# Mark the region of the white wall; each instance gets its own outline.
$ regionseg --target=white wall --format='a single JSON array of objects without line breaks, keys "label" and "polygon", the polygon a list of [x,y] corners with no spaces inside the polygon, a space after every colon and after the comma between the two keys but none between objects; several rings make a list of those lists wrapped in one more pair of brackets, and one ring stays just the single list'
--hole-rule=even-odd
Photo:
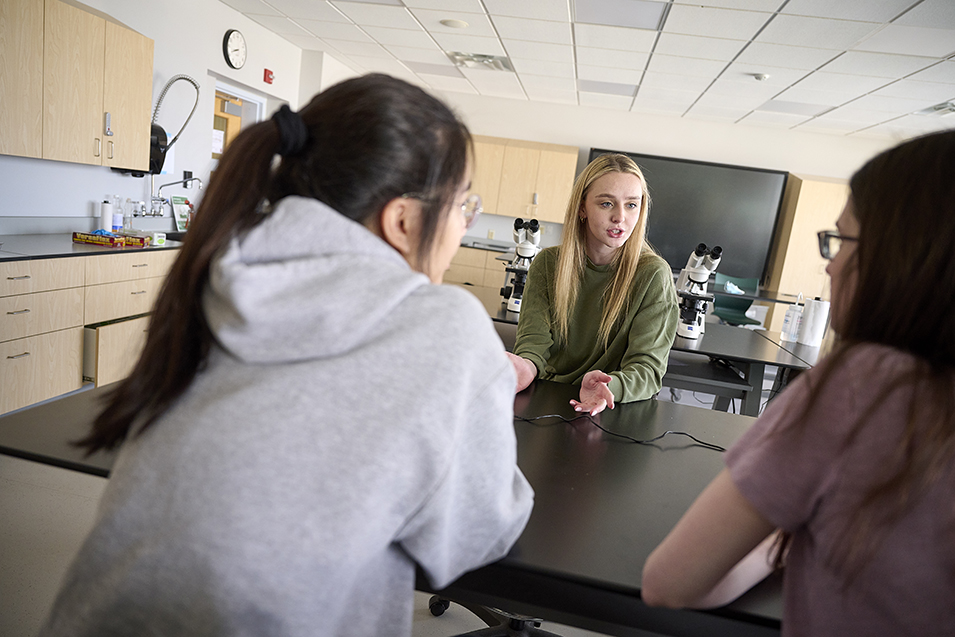
[{"label": "white wall", "polygon": [[[207,182],[212,165],[211,149],[215,78],[209,73],[266,95],[270,107],[282,101],[298,104],[301,50],[217,0],[86,0],[83,4],[111,16],[128,27],[154,40],[153,106],[166,82],[176,74],[188,74],[201,84],[199,104],[191,122],[173,147],[166,166],[172,174],[156,176],[156,186],[181,179],[185,169]],[[118,194],[125,198],[144,199],[149,197],[149,177],[138,179],[112,172],[108,168],[0,155],[0,233],[58,232],[91,229],[97,203],[107,194]],[[171,138],[182,126],[195,100],[195,91],[189,83],[182,81],[173,84],[163,101],[158,122]],[[233,70],[226,65],[222,53],[222,39],[226,28],[237,28],[245,35],[249,46],[248,60],[243,69]],[[185,195],[197,200],[202,192],[171,187],[163,190],[163,195]],[[272,70],[276,76],[273,85],[264,84],[264,68]]]}]

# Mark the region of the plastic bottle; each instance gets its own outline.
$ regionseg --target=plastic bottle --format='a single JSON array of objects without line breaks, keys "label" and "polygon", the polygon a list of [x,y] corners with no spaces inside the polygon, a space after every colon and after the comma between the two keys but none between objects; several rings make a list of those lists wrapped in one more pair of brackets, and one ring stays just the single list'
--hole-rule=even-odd
[{"label": "plastic bottle", "polygon": [[106,231],[112,231],[112,221],[114,210],[112,204],[107,197],[101,204],[99,228]]},{"label": "plastic bottle", "polygon": [[803,307],[799,304],[803,302],[803,295],[800,293],[796,302],[788,308],[784,318],[782,329],[780,335],[781,340],[791,342],[796,342],[799,336],[803,314]]}]

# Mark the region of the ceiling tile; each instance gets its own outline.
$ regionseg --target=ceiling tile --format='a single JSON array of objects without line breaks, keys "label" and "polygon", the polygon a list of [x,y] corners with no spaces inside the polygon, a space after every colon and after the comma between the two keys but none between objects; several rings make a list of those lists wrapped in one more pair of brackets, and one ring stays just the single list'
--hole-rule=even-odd
[{"label": "ceiling tile", "polygon": [[785,45],[757,41],[750,44],[735,61],[743,63],[762,64],[784,68],[811,70],[818,68],[833,58],[838,54],[831,50]]},{"label": "ceiling tile", "polygon": [[533,91],[576,91],[576,81],[573,79],[538,76],[527,74],[522,74],[519,79],[527,92]]},{"label": "ceiling tile", "polygon": [[813,48],[843,50],[851,47],[877,30],[880,25],[872,23],[786,15],[777,15],[757,37],[757,41]]},{"label": "ceiling tile", "polygon": [[696,104],[685,113],[684,117],[691,119],[700,119],[710,121],[721,121],[729,123],[733,123],[748,114],[751,109],[741,109],[713,106],[708,106]]},{"label": "ceiling tile", "polygon": [[913,80],[955,84],[955,61],[954,60],[944,61],[931,67],[917,73],[907,78]]},{"label": "ceiling tile", "polygon": [[950,0],[924,0],[892,23],[897,25],[955,30],[955,4]]},{"label": "ceiling tile", "polygon": [[687,4],[693,6],[701,6],[731,9],[768,12],[775,12],[781,4],[781,0],[699,0],[695,1],[687,0],[675,0],[673,4]]},{"label": "ceiling tile", "polygon": [[862,127],[845,124],[841,122],[820,120],[815,118],[794,127],[795,130],[802,132],[820,133],[836,135],[846,135],[857,130]]},{"label": "ceiling tile", "polygon": [[319,37],[340,40],[346,40],[360,42],[373,42],[372,38],[360,28],[353,24],[334,23],[322,21],[300,19],[295,21],[311,33]]},{"label": "ceiling tile", "polygon": [[674,116],[681,116],[686,111],[690,104],[685,104],[678,102],[672,102],[665,100],[660,100],[649,98],[643,98],[638,95],[631,108],[631,112],[662,114]]},{"label": "ceiling tile", "polygon": [[409,47],[386,46],[385,48],[395,56],[398,60],[438,64],[442,64],[450,62],[445,53],[436,47],[428,49]]},{"label": "ceiling tile", "polygon": [[656,54],[653,54],[647,67],[649,71],[715,78],[727,65],[725,61],[719,60],[711,60]]},{"label": "ceiling tile", "polygon": [[612,82],[591,80],[589,79],[577,79],[577,90],[594,93],[601,93],[620,96],[626,96],[633,97],[636,90],[636,84],[628,84]]},{"label": "ceiling tile", "polygon": [[575,43],[579,46],[639,52],[650,52],[656,40],[657,32],[638,29],[585,24],[574,24]]},{"label": "ceiling tile", "polygon": [[493,18],[493,23],[499,36],[504,39],[520,40],[568,45],[573,44],[573,40],[570,23],[499,16]]},{"label": "ceiling tile", "polygon": [[667,2],[641,0],[576,0],[574,5],[575,19],[578,23],[583,23],[655,30],[659,30],[661,20],[667,7]]},{"label": "ceiling tile", "polygon": [[454,35],[443,33],[432,33],[432,35],[440,47],[445,51],[452,51],[499,56],[507,55],[497,38],[476,36],[460,35]]},{"label": "ceiling tile", "polygon": [[626,111],[630,109],[633,99],[630,97],[618,95],[612,95],[601,93],[593,93],[580,91],[578,96],[580,105],[585,106]]},{"label": "ceiling tile", "polygon": [[644,70],[651,55],[647,53],[627,52],[578,46],[575,50],[576,52],[577,64],[589,66],[600,66],[633,70]]},{"label": "ceiling tile", "polygon": [[891,96],[871,94],[861,97],[849,103],[852,107],[874,110],[878,110],[893,113],[909,113],[917,111],[925,107],[926,105],[925,101],[920,99],[891,97]]},{"label": "ceiling tile", "polygon": [[392,59],[394,56],[388,51],[376,43],[372,42],[360,42],[326,39],[330,44],[340,51],[350,56],[382,57]]},{"label": "ceiling tile", "polygon": [[308,31],[298,24],[286,17],[281,16],[250,15],[248,17],[271,31],[280,35],[310,35]]},{"label": "ceiling tile", "polygon": [[[411,13],[424,27],[428,31],[432,33],[445,33],[455,35],[479,36],[488,37],[498,37],[487,15],[483,13],[451,13],[442,10],[420,9],[411,9]],[[468,23],[466,28],[456,28],[443,25],[440,21],[450,18],[458,19]]]},{"label": "ceiling tile", "polygon": [[388,73],[402,78],[413,77],[417,80],[417,77],[395,59],[391,58],[384,58],[352,55],[347,57],[370,71]]},{"label": "ceiling tile", "polygon": [[729,61],[733,59],[747,43],[745,41],[674,34],[665,32],[660,34],[654,52],[668,55]]},{"label": "ceiling tile", "polygon": [[[404,0],[404,4],[411,8],[418,8],[442,10],[446,11],[450,13],[456,11],[474,13],[482,13],[484,10],[480,0]],[[454,17],[452,14],[448,17]]]},{"label": "ceiling tile", "polygon": [[332,3],[339,10],[359,25],[364,26],[376,26],[396,28],[416,29],[420,28],[408,10],[401,6],[384,6],[386,5],[351,1],[347,2],[336,1]]},{"label": "ceiling tile", "polygon": [[784,99],[774,99],[763,104],[754,110],[786,113],[810,116],[814,116],[826,112],[832,108],[831,105],[809,103],[794,101],[788,101]]},{"label": "ceiling tile", "polygon": [[[642,70],[635,70],[617,69],[606,67],[598,67],[582,65],[577,64],[577,74],[578,78],[586,80],[602,82],[610,82],[624,84],[635,85],[640,83],[643,72]],[[590,89],[579,89],[582,90],[592,90],[592,92],[602,92]]]},{"label": "ceiling tile", "polygon": [[233,8],[242,13],[247,14],[268,15],[278,16],[285,15],[268,4],[260,0],[222,0],[224,4]]},{"label": "ceiling tile", "polygon": [[891,81],[885,78],[822,72],[815,72],[805,77],[795,85],[796,88],[830,92],[836,94],[843,94],[850,98],[871,92],[884,86]]},{"label": "ceiling tile", "polygon": [[868,22],[886,22],[890,21],[911,6],[915,0],[857,0],[853,1],[843,0],[789,0],[781,10],[781,13],[797,15]]},{"label": "ceiling tile", "polygon": [[854,51],[847,51],[824,66],[821,70],[827,72],[851,74],[895,79],[903,77],[926,67],[936,62],[935,58]]},{"label": "ceiling tile", "polygon": [[936,103],[955,99],[955,86],[930,82],[925,82],[905,79],[900,80],[873,92],[873,94],[891,97],[925,100],[927,106]]},{"label": "ceiling tile", "polygon": [[310,35],[286,35],[281,36],[304,50],[313,51],[325,51],[334,54],[340,54],[335,48],[320,39]]},{"label": "ceiling tile", "polygon": [[299,18],[332,22],[350,22],[350,20],[330,4],[324,1],[306,0],[270,0],[269,4],[286,15],[294,19]]},{"label": "ceiling tile", "polygon": [[403,61],[401,62],[412,71],[420,75],[422,74],[441,75],[458,78],[463,77],[459,69],[448,61],[447,65],[409,61]]},{"label": "ceiling tile", "polygon": [[761,103],[770,99],[781,91],[780,87],[769,85],[763,82],[759,82],[752,78],[745,80],[728,79],[721,76],[707,90],[708,94],[726,95],[757,99]]},{"label": "ceiling tile", "polygon": [[801,87],[798,84],[793,87],[787,89],[776,96],[776,99],[787,101],[814,104],[821,104],[830,107],[835,107],[840,106],[852,100],[855,96],[848,96],[844,93],[833,93],[826,91],[815,90]]},{"label": "ceiling tile", "polygon": [[494,71],[483,69],[470,69],[466,68],[461,71],[470,81],[480,94],[485,95],[525,100],[527,99],[515,73]]},{"label": "ceiling tile", "polygon": [[568,78],[573,79],[576,77],[574,64],[566,62],[553,62],[541,60],[534,60],[515,58],[511,57],[511,61],[516,71],[521,74],[528,73],[526,74]]},{"label": "ceiling tile", "polygon": [[573,47],[555,44],[505,39],[503,43],[508,56],[512,56],[516,59],[527,59],[559,62],[574,63]]},{"label": "ceiling tile", "polygon": [[896,116],[886,112],[855,108],[850,105],[837,108],[822,115],[816,119],[823,121],[844,122],[853,124],[858,128],[875,125],[886,121]]},{"label": "ceiling tile", "polygon": [[807,121],[810,118],[804,115],[786,113],[762,111],[754,111],[746,116],[742,121],[746,123],[774,125],[791,126]]},{"label": "ceiling tile", "polygon": [[755,81],[755,74],[764,74],[769,76],[760,84],[777,87],[778,91],[795,83],[807,75],[808,71],[804,69],[783,68],[761,64],[746,62],[734,62],[728,66],[721,76],[722,79],[742,81],[751,79]]},{"label": "ceiling tile", "polygon": [[729,109],[736,111],[743,111],[744,114],[755,109],[765,102],[765,98],[755,97],[747,97],[729,94],[720,94],[708,92],[702,95],[696,103],[697,106],[715,107]]},{"label": "ceiling tile", "polygon": [[692,91],[671,89],[641,85],[638,91],[638,99],[645,100],[651,100],[684,105],[684,109],[697,100],[700,96],[700,91]]},{"label": "ceiling tile", "polygon": [[669,33],[731,39],[749,40],[761,29],[772,16],[770,13],[724,9],[694,5],[675,4],[671,6],[663,31]]},{"label": "ceiling tile", "polygon": [[682,90],[691,90],[704,91],[713,79],[704,77],[697,77],[665,73],[656,73],[647,71],[644,76],[641,86]]},{"label": "ceiling tile", "polygon": [[525,89],[528,95],[531,100],[537,101],[573,105],[578,105],[577,90],[561,90],[555,89],[551,90],[543,89]]},{"label": "ceiling tile", "polygon": [[436,48],[437,45],[428,33],[423,30],[394,29],[381,27],[370,27],[364,27],[364,31],[380,44],[385,45],[402,46],[422,48]]},{"label": "ceiling tile", "polygon": [[478,94],[477,90],[471,84],[468,80],[462,77],[455,78],[442,75],[424,74],[419,74],[419,77],[426,82],[432,87],[437,90],[462,93]]},{"label": "ceiling tile", "polygon": [[857,50],[934,57],[946,57],[955,51],[955,30],[924,28],[896,25],[892,24],[886,26],[852,48]]},{"label": "ceiling tile", "polygon": [[496,15],[571,22],[568,0],[483,0],[489,14]]}]

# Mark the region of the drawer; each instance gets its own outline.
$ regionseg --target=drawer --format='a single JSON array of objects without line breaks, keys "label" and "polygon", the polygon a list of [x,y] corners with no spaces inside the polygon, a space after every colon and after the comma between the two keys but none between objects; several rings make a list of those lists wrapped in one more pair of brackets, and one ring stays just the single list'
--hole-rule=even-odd
[{"label": "drawer", "polygon": [[514,258],[513,254],[507,255],[508,260],[500,260],[497,258],[503,256],[507,253],[503,253],[492,251],[487,251],[484,267],[486,269],[498,271],[503,275],[509,261]]},{"label": "drawer", "polygon": [[483,285],[485,271],[483,267],[475,267],[452,263],[448,271],[444,273],[443,281],[449,283],[468,283],[474,285]]},{"label": "drawer", "polygon": [[86,285],[96,285],[121,281],[137,280],[165,276],[179,254],[179,250],[158,250],[154,251],[128,252],[116,254],[100,255],[86,258]]},{"label": "drawer", "polygon": [[486,255],[488,251],[480,249],[464,247],[460,247],[456,253],[452,260],[452,264],[456,265],[483,268],[485,263]]},{"label": "drawer", "polygon": [[67,289],[5,297],[0,297],[0,342],[75,327],[82,326],[84,321],[84,288],[67,288]]},{"label": "drawer", "polygon": [[83,371],[84,380],[93,381],[97,387],[124,379],[134,369],[144,346],[150,317],[140,317],[84,330]]},{"label": "drawer", "polygon": [[37,336],[0,343],[0,414],[79,389],[82,383],[82,360],[83,328],[78,327]]},{"label": "drawer", "polygon": [[485,270],[482,285],[486,287],[497,288],[501,288],[505,286],[506,280],[506,273],[503,268],[499,271],[495,270]]},{"label": "drawer", "polygon": [[0,297],[74,287],[82,287],[85,283],[85,257],[69,257],[65,258],[10,261],[0,263]]},{"label": "drawer", "polygon": [[165,279],[163,276],[135,281],[126,281],[85,287],[85,310],[84,325],[94,324],[151,312]]}]

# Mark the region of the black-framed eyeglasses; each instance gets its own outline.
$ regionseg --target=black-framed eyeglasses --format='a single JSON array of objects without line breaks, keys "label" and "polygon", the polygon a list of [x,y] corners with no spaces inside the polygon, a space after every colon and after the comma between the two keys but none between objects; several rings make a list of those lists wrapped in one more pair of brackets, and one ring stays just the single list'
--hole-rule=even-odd
[{"label": "black-framed eyeglasses", "polygon": [[[478,217],[483,211],[483,203],[479,194],[471,194],[460,206],[465,223],[466,229],[470,229],[475,223]],[[416,199],[423,201],[432,201],[432,198],[419,193],[405,193],[401,197]]]},{"label": "black-framed eyeglasses", "polygon": [[831,260],[836,256],[841,249],[844,242],[857,242],[859,238],[843,236],[836,231],[819,231],[817,234],[820,253],[824,259]]}]

